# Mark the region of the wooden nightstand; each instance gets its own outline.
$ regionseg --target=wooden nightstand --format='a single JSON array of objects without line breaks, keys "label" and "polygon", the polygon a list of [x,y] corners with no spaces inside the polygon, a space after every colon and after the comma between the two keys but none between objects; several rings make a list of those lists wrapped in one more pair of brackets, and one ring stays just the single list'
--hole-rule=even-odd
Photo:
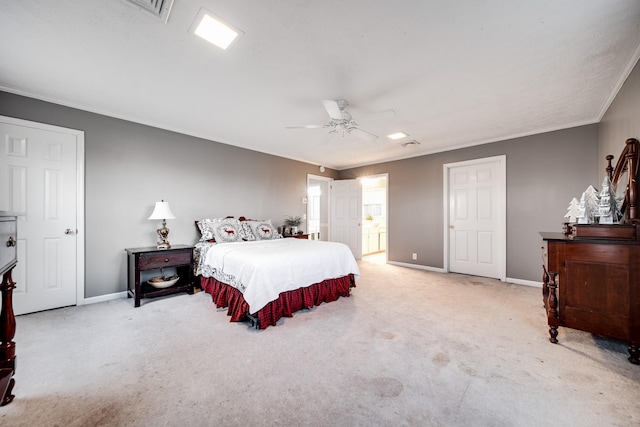
[{"label": "wooden nightstand", "polygon": [[309,234],[296,234],[294,235],[285,235],[282,237],[289,238],[305,239],[309,239]]},{"label": "wooden nightstand", "polygon": [[[193,285],[193,247],[185,245],[177,245],[165,250],[154,247],[136,248],[125,248],[128,256],[128,285],[127,290],[128,298],[134,298],[134,306],[139,307],[141,298],[163,296],[185,291],[192,294],[194,290]],[[157,276],[161,275],[159,269],[168,267],[176,267],[177,274],[180,278],[176,284],[164,289],[158,289],[145,282],[141,282],[141,271],[158,270]]]}]

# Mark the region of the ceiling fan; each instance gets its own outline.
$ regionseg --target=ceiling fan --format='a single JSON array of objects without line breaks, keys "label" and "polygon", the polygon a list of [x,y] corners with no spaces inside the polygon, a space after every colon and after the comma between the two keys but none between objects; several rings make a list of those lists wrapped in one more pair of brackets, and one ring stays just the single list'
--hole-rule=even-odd
[{"label": "ceiling fan", "polygon": [[349,105],[347,101],[343,99],[337,100],[322,100],[322,104],[329,115],[331,119],[329,123],[320,125],[311,125],[287,126],[286,129],[318,129],[320,128],[329,129],[329,133],[323,142],[325,142],[331,137],[337,134],[344,137],[348,134],[352,134],[359,137],[370,140],[378,139],[378,135],[362,128],[354,121],[350,113],[344,109]]}]

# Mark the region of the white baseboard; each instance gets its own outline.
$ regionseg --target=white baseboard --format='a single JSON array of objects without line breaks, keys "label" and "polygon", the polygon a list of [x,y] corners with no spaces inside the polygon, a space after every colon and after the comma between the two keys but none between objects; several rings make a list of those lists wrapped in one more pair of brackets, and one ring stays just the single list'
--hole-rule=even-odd
[{"label": "white baseboard", "polygon": [[127,297],[127,293],[128,292],[125,291],[121,292],[115,293],[93,297],[87,298],[85,298],[83,304],[77,304],[80,305],[98,303],[121,298],[125,298]]},{"label": "white baseboard", "polygon": [[[388,264],[404,267],[424,270],[442,273],[447,273],[443,268],[438,268],[420,265],[408,263],[392,261],[387,261]],[[540,288],[543,286],[541,282],[532,281],[521,279],[510,278],[506,278],[505,282],[510,283]]]},{"label": "white baseboard", "polygon": [[[84,299],[83,303],[79,304],[80,305],[98,303],[127,297],[127,291],[98,296]],[[393,261],[389,261],[386,263],[393,265],[441,273],[446,273],[444,269],[415,264]],[[507,278],[505,282],[522,285],[541,288],[543,283],[539,282],[526,280],[521,279]]]},{"label": "white baseboard", "polygon": [[415,264],[401,262],[391,261],[387,261],[388,264],[395,265],[403,267],[418,269],[430,271],[434,272],[445,273],[444,269]]},{"label": "white baseboard", "polygon": [[506,278],[506,282],[521,285],[529,286],[533,287],[542,288],[542,283],[540,282],[511,278]]}]

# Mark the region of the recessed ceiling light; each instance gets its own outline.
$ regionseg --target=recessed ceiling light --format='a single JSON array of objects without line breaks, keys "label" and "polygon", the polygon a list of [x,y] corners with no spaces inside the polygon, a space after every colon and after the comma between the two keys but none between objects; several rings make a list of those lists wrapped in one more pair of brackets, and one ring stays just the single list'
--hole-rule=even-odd
[{"label": "recessed ceiling light", "polygon": [[395,140],[403,138],[408,136],[409,135],[404,132],[400,131],[392,134],[387,135],[387,137],[393,140]]},{"label": "recessed ceiling light", "polygon": [[190,32],[219,47],[226,50],[237,37],[243,34],[240,30],[225,22],[210,12],[203,8],[199,12],[190,30]]}]

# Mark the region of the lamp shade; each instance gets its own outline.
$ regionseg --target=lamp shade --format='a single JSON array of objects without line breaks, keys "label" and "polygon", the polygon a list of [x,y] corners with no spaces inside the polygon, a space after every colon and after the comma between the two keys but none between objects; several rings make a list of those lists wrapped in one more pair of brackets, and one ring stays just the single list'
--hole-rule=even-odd
[{"label": "lamp shade", "polygon": [[148,219],[150,220],[155,219],[175,219],[174,215],[171,211],[168,202],[161,201],[155,203],[155,207],[151,215]]}]

